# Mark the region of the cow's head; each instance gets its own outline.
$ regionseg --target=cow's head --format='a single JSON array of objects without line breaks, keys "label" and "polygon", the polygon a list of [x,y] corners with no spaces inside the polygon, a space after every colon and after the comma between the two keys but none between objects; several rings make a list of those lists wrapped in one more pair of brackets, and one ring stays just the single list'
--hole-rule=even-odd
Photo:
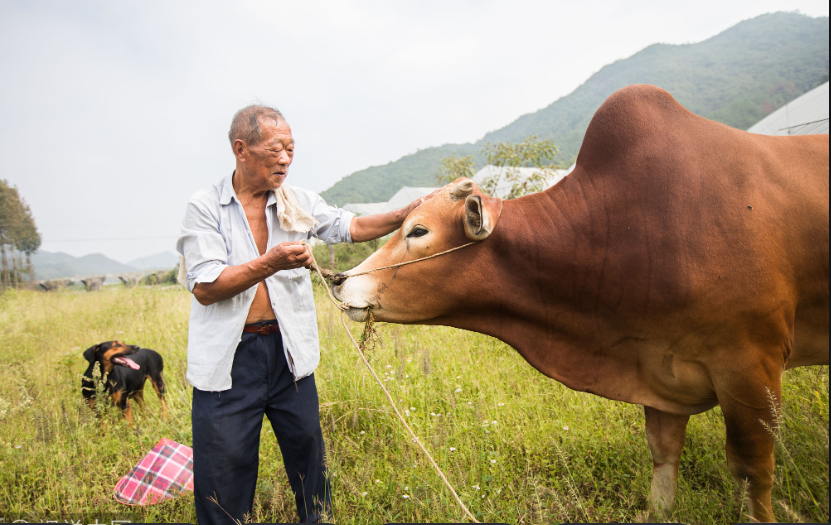
[{"label": "cow's head", "polygon": [[458,179],[441,190],[415,209],[405,220],[402,226],[386,244],[357,267],[336,277],[333,289],[335,296],[349,305],[348,315],[354,321],[365,321],[370,309],[377,320],[404,323],[424,322],[454,311],[466,297],[464,284],[474,257],[478,252],[476,244],[441,256],[407,265],[362,275],[350,276],[364,271],[422,258],[474,241],[484,241],[494,229],[501,213],[502,201],[483,194],[470,179]]}]

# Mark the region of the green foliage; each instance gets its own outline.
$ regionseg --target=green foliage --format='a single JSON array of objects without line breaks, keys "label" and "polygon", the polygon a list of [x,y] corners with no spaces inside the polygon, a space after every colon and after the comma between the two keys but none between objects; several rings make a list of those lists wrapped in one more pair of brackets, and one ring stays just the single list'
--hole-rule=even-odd
[{"label": "green foliage", "polygon": [[665,89],[691,112],[742,129],[747,129],[773,111],[821,83],[829,74],[829,22],[827,17],[812,18],[801,14],[779,12],[744,21],[703,42],[683,45],[654,44],[630,57],[605,66],[570,94],[535,112],[522,116],[512,123],[487,135],[475,144],[448,145],[423,150],[383,166],[369,168],[349,175],[321,194],[331,203],[387,201],[402,186],[429,186],[447,154],[474,155],[476,169],[484,165],[484,159],[476,153],[487,142],[520,143],[532,135],[555,142],[561,150],[560,159],[564,165],[571,164],[576,157],[586,129],[595,111],[614,91],[631,84],[652,84]]},{"label": "green foliage", "polygon": [[143,285],[168,285],[177,284],[178,280],[179,262],[175,267],[169,270],[156,272],[145,276],[140,279],[138,284]]},{"label": "green foliage", "polygon": [[336,272],[344,272],[358,265],[373,253],[379,249],[385,242],[384,238],[362,243],[348,244],[344,243],[333,245],[335,257],[335,264],[333,268],[330,262],[330,257],[329,246],[325,245],[321,245],[313,247],[313,254],[320,267],[330,269]]},{"label": "green foliage", "polygon": [[17,188],[8,184],[5,180],[0,179],[0,244],[10,245],[20,251],[29,255],[35,252],[39,247],[41,243],[40,235],[35,224],[31,210],[25,200],[20,196]]},{"label": "green foliage", "polygon": [[[41,238],[36,226],[30,209],[16,187],[9,185],[7,181],[0,179],[0,255],[2,259],[2,268],[0,268],[0,293],[8,286],[20,286],[22,279],[21,273],[29,274],[29,280],[32,280],[32,269],[29,256],[36,251],[41,243]],[[25,252],[28,264],[24,265],[22,256]]]},{"label": "green foliage", "polygon": [[[492,144],[488,143],[482,148],[482,152],[486,155],[488,164],[504,169],[486,178],[481,182],[480,187],[486,193],[494,195],[503,175],[511,185],[510,191],[504,198],[511,199],[542,191],[548,187],[556,169],[561,167],[550,162],[558,153],[558,147],[550,140],[539,140],[533,135],[521,143],[513,143],[507,142]],[[533,168],[530,173],[524,173],[518,168]]]},{"label": "green foliage", "polygon": [[475,163],[473,155],[457,156],[455,152],[451,156],[443,158],[440,162],[440,166],[439,175],[436,176],[436,182],[439,186],[443,186],[461,177],[471,178],[476,174]]},{"label": "green foliage", "polygon": [[[113,487],[163,436],[191,446],[191,390],[185,377],[189,294],[179,287],[134,288],[111,287],[97,294],[12,292],[0,297],[0,507],[4,520],[94,522],[126,521],[195,523],[192,493],[149,507],[127,507],[112,500]],[[651,521],[644,511],[652,472],[641,407],[572,391],[533,369],[512,348],[490,337],[443,327],[377,324],[379,343],[368,358],[413,429],[477,519],[493,523],[620,522]],[[319,286],[315,289],[322,362],[315,375],[320,397],[320,412],[333,491],[334,522],[341,524],[464,522],[464,515],[429,463],[397,420],[381,390],[359,360],[341,325],[340,315]],[[774,510],[779,521],[828,522],[828,366],[792,369],[784,374],[781,422],[778,426]],[[129,430],[118,410],[103,402],[99,418],[82,400],[79,376],[87,366],[80,349],[111,338],[155,349],[164,355],[170,417],[163,421],[155,395],[146,395],[147,411],[133,409],[134,427]],[[718,408],[690,418],[680,469],[677,508],[667,521],[690,523],[730,523],[750,521],[726,465],[724,417]],[[287,483],[280,452],[270,424],[265,422],[261,433],[259,473],[252,522],[288,523],[296,520],[293,495]],[[357,339],[363,327],[351,322],[347,326]],[[66,366],[66,353],[74,352],[74,365]]]}]

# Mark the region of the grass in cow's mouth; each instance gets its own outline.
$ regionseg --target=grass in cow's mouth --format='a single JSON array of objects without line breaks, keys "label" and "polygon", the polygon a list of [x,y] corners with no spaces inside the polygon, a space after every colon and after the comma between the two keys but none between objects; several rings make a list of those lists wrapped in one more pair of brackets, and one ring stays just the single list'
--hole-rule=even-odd
[{"label": "grass in cow's mouth", "polygon": [[[190,294],[179,288],[107,289],[100,292],[8,292],[0,298],[0,497],[0,515],[4,520],[108,522],[116,520],[195,523],[192,492],[151,507],[125,507],[112,500],[112,487],[164,436],[190,446],[191,389],[184,378]],[[407,420],[475,516],[482,522],[518,523],[651,521],[645,510],[653,464],[645,441],[643,409],[572,391],[538,373],[511,348],[491,338],[450,328],[372,324],[371,362],[400,408],[408,410]],[[334,523],[355,525],[391,522],[464,522],[463,513],[389,408],[385,397],[358,357],[322,287],[316,289],[322,363],[316,373],[333,493]],[[777,520],[828,522],[828,472],[829,374],[827,366],[801,368],[785,373],[777,442],[774,506]],[[749,520],[740,498],[741,490],[726,470],[724,421],[719,408],[691,418],[681,465],[676,509],[668,521],[691,523],[732,523]],[[96,403],[97,414],[82,401],[80,375],[88,364],[80,354],[90,344],[115,338],[164,353],[170,417],[163,421],[155,395],[148,397],[145,413],[134,407],[134,432],[108,403]],[[294,497],[286,482],[281,456],[269,423],[264,423],[262,432],[260,472],[252,521],[285,523],[296,520]],[[363,326],[349,322],[356,339]]]},{"label": "grass in cow's mouth", "polygon": [[358,342],[361,350],[365,355],[374,350],[379,343],[380,336],[374,326],[375,322],[374,316],[370,308],[367,313],[367,317],[364,326],[363,331]]}]

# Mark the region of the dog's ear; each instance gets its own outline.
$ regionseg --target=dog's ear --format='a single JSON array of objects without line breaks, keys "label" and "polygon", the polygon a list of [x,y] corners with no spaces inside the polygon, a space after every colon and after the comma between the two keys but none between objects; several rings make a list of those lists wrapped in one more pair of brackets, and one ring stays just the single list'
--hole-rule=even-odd
[{"label": "dog's ear", "polygon": [[91,347],[84,351],[83,355],[86,360],[92,364],[94,363],[95,359],[95,352],[99,349],[101,345],[99,344]]}]

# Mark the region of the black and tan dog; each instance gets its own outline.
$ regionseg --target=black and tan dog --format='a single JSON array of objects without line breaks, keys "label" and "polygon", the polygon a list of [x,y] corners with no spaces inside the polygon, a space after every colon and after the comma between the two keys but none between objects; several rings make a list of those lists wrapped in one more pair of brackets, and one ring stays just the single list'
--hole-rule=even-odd
[{"label": "black and tan dog", "polygon": [[146,379],[149,379],[160,400],[163,416],[167,417],[167,409],[164,396],[166,388],[162,373],[163,369],[163,360],[160,354],[153,350],[133,345],[127,345],[120,341],[108,341],[89,348],[83,354],[90,364],[82,380],[82,393],[90,407],[94,407],[96,390],[93,375],[95,364],[99,363],[101,376],[104,386],[104,390],[121,410],[129,425],[133,425],[129,398],[135,398],[142,410],[144,410],[143,391]]}]

